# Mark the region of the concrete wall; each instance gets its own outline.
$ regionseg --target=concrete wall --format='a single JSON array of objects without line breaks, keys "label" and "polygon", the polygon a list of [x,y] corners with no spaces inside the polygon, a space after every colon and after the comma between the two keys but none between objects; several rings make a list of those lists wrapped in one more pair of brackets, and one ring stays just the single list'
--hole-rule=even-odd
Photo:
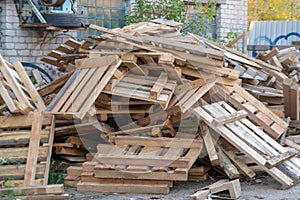
[{"label": "concrete wall", "polygon": [[23,62],[27,62],[41,66],[42,66],[40,59],[58,46],[58,45],[63,43],[67,38],[72,37],[76,38],[77,32],[75,31],[62,32],[60,31],[49,31],[32,29],[28,28],[24,28],[20,27],[19,21],[15,5],[13,0],[1,0],[0,3],[0,52],[4,58],[10,62],[19,61]]},{"label": "concrete wall", "polygon": [[[247,4],[248,6],[247,0],[226,0],[225,2],[219,5],[219,7],[217,19],[217,40],[219,41],[223,39],[227,34],[229,32],[235,32],[240,34],[246,32],[247,30]],[[239,41],[238,45],[237,43],[237,48],[241,51],[245,49],[245,44],[244,46],[245,41]]]}]

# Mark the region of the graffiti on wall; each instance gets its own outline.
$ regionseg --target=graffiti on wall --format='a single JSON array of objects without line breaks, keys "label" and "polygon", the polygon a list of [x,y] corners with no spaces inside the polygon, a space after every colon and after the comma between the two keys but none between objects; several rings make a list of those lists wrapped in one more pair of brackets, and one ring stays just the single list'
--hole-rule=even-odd
[{"label": "graffiti on wall", "polygon": [[[254,44],[258,45],[262,42],[260,41],[266,41],[269,45],[269,50],[272,50],[274,46],[278,45],[278,43],[279,41],[284,39],[285,40],[289,40],[287,39],[293,36],[297,36],[296,37],[300,38],[300,33],[296,32],[291,32],[285,35],[281,35],[277,37],[272,41],[272,39],[266,36],[259,36],[255,38],[254,43]],[[254,46],[254,49],[251,56],[256,57],[258,53],[257,52]]]}]

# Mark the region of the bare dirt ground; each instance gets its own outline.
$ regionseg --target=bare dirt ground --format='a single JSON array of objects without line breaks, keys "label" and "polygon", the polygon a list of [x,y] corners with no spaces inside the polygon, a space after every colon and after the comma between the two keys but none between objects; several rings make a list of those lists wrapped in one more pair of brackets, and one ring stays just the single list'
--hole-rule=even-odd
[{"label": "bare dirt ground", "polygon": [[[189,200],[189,196],[201,188],[208,185],[213,183],[215,181],[206,181],[204,182],[175,182],[173,187],[168,195],[142,194],[110,194],[87,192],[78,192],[73,188],[68,188],[64,191],[72,197],[69,199],[80,200],[98,199],[103,200]],[[241,182],[242,196],[238,199],[249,200],[259,199],[270,200],[300,200],[300,184],[297,185],[287,190],[281,190],[280,185],[271,177],[267,176],[265,177],[261,177],[257,180],[250,183],[248,182]]]}]

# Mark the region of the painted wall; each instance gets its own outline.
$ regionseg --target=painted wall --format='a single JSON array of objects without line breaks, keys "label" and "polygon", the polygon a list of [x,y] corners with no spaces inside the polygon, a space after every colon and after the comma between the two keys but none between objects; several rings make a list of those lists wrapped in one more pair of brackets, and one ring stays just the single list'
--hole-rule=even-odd
[{"label": "painted wall", "polygon": [[3,57],[10,62],[18,61],[31,63],[45,68],[50,70],[55,78],[57,72],[50,66],[46,66],[39,60],[44,56],[48,54],[51,50],[55,49],[58,45],[63,43],[67,38],[71,37],[76,38],[78,32],[74,31],[63,32],[57,31],[45,31],[35,30],[28,28],[22,28],[19,24],[19,20],[14,2],[13,0],[1,0],[0,3],[0,52]]}]

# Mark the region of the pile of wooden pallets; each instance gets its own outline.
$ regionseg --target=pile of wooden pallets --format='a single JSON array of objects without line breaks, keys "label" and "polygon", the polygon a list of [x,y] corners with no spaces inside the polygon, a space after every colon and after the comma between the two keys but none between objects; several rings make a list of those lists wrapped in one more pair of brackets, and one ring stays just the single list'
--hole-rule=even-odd
[{"label": "pile of wooden pallets", "polygon": [[[158,144],[157,140],[165,140],[171,138],[179,144],[191,139],[204,145],[202,152],[206,153],[212,167],[223,170],[229,179],[235,179],[243,175],[252,179],[260,172],[267,172],[282,185],[282,188],[289,188],[300,181],[300,160],[297,155],[299,150],[299,141],[297,136],[289,136],[299,125],[299,104],[298,67],[294,49],[274,50],[261,53],[256,59],[227,47],[222,46],[190,33],[184,36],[174,27],[163,24],[147,23],[139,23],[120,29],[109,30],[92,24],[90,28],[106,33],[100,36],[87,36],[96,41],[96,45],[87,50],[83,48],[76,53],[89,56],[84,59],[75,60],[75,71],[66,75],[52,85],[47,86],[39,91],[57,91],[62,88],[48,105],[47,110],[60,117],[75,116],[81,120],[95,116],[90,123],[97,123],[99,136],[99,144],[95,143],[91,146],[93,158],[83,164],[82,168],[70,174],[66,180],[81,191],[116,192],[167,193],[174,180],[186,181],[195,161],[200,160],[200,150],[195,152],[188,168],[164,165],[165,156],[161,156],[154,147],[150,147],[146,144]],[[180,145],[166,154],[172,152],[173,160],[180,161]],[[156,165],[147,160],[149,155],[156,160]],[[45,98],[54,94],[50,92],[41,96]],[[202,178],[206,171],[202,165]],[[155,184],[157,188],[146,189]],[[111,145],[103,143],[107,140]],[[98,70],[100,75],[94,75]],[[205,190],[206,195],[211,191]],[[74,103],[70,106],[70,99]],[[236,199],[235,193],[231,196]]]},{"label": "pile of wooden pallets", "polygon": [[[182,35],[176,27],[164,24],[143,22],[118,29],[109,30],[95,25],[89,27],[99,31],[99,35],[87,36],[96,43],[93,47],[91,42],[78,42],[70,39],[49,54],[50,58],[42,58],[48,63],[53,63],[66,73],[59,78],[36,91],[15,64],[10,64],[3,60],[0,67],[2,88],[1,92],[2,112],[9,111],[10,117],[2,116],[1,120],[22,118],[27,123],[11,123],[1,129],[0,140],[3,136],[3,152],[12,147],[16,152],[23,148],[28,150],[13,158],[22,163],[24,170],[13,174],[23,183],[41,181],[46,184],[52,147],[56,156],[73,162],[74,166],[69,167],[65,183],[75,187],[80,191],[131,193],[156,193],[167,194],[175,181],[206,180],[209,168],[215,169],[234,181],[221,181],[202,189],[190,199],[202,199],[225,190],[233,198],[238,198],[240,194],[239,177],[244,176],[253,179],[258,172],[267,172],[285,189],[294,185],[300,181],[299,139],[296,133],[299,126],[299,94],[297,65],[293,49],[261,53],[257,58],[253,58],[227,47],[224,47],[193,34]],[[21,134],[19,139],[10,140],[11,134]]]}]

